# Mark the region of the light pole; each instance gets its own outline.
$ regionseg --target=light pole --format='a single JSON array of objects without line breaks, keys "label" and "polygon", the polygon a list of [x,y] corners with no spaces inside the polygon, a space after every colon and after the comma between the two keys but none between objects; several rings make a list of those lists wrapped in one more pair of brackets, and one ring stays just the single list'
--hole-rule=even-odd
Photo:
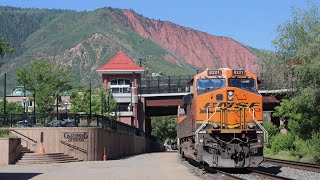
[{"label": "light pole", "polygon": [[24,110],[24,114],[25,120],[22,120],[26,123],[28,122],[25,122],[27,118],[26,115],[26,97],[23,97]]},{"label": "light pole", "polygon": [[59,98],[58,100],[59,97],[57,92],[56,97],[56,117],[58,122],[58,118],[59,108],[58,110],[59,102]]},{"label": "light pole", "polygon": [[26,113],[26,97],[23,97],[23,101],[24,109],[24,113]]},{"label": "light pole", "polygon": [[69,120],[68,115],[68,113],[67,115],[68,111],[68,106],[67,108],[68,104],[67,102],[64,103],[66,115]]},{"label": "light pole", "polygon": [[35,97],[35,91],[33,94],[33,118],[34,124],[37,124],[36,120],[36,116],[35,113],[36,115],[36,111],[35,102],[36,102]]},{"label": "light pole", "polygon": [[4,99],[3,103],[5,103],[3,105],[3,110],[4,108],[3,113],[4,114],[6,114],[6,72],[4,75],[4,96],[3,101]]}]

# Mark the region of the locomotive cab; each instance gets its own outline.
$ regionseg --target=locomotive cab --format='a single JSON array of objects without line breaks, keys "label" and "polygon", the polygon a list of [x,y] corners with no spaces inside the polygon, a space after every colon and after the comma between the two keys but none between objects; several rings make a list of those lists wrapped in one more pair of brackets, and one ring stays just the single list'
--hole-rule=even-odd
[{"label": "locomotive cab", "polygon": [[244,70],[233,70],[225,68],[216,70],[208,70],[194,76],[192,82],[193,93],[186,95],[183,99],[184,105],[178,108],[178,136],[180,145],[179,149],[182,154],[191,158],[205,163],[212,167],[257,167],[263,160],[263,145],[267,140],[267,133],[262,125],[262,96],[257,92],[258,87],[256,75]]}]

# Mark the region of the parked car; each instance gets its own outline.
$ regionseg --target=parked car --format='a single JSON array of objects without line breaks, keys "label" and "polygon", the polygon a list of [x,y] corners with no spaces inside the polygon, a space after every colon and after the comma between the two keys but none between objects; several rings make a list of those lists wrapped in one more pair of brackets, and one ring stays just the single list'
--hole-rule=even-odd
[{"label": "parked car", "polygon": [[33,120],[28,119],[30,120],[26,120],[18,121],[16,124],[17,126],[30,127],[33,125]]},{"label": "parked car", "polygon": [[171,147],[172,150],[178,150],[177,145],[176,144],[172,144]]},{"label": "parked car", "polygon": [[78,126],[78,123],[74,121],[76,121],[77,120],[70,118],[66,119],[63,120],[66,122],[66,126],[69,127],[75,127],[75,125]]},{"label": "parked car", "polygon": [[[68,119],[60,120],[54,120],[48,123],[48,126],[51,127],[74,127],[75,125],[75,119],[69,118]],[[78,125],[77,123],[76,125]]]},{"label": "parked car", "polygon": [[63,121],[59,120],[54,120],[48,123],[49,128],[50,127],[63,127],[65,123]]}]

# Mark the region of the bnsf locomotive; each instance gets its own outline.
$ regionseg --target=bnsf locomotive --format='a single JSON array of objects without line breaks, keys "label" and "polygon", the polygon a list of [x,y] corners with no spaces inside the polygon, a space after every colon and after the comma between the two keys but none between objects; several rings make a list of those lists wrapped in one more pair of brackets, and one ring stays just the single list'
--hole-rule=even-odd
[{"label": "bnsf locomotive", "polygon": [[231,168],[257,167],[263,160],[263,145],[267,142],[268,134],[261,124],[263,120],[262,107],[262,97],[258,92],[257,76],[245,70],[234,70],[223,68],[216,70],[207,70],[199,74],[195,75],[188,85],[191,93],[183,97],[183,106],[179,106],[178,110],[177,127],[178,146],[179,151],[182,155],[212,167]]}]

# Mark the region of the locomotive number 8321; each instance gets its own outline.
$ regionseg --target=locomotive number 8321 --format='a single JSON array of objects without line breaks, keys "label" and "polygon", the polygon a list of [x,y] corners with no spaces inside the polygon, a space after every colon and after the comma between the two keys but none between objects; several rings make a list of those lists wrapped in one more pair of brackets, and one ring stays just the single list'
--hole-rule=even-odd
[{"label": "locomotive number 8321", "polygon": [[262,97],[257,90],[258,89],[257,76],[245,70],[233,70],[225,68],[214,70],[207,70],[196,75],[193,78],[189,83],[190,94],[183,97],[183,105],[178,108],[177,128],[178,146],[179,152],[184,156],[206,164],[211,167],[234,168],[257,167],[263,160],[263,151],[264,143],[267,143],[268,134],[262,125],[263,118],[262,111]]}]

